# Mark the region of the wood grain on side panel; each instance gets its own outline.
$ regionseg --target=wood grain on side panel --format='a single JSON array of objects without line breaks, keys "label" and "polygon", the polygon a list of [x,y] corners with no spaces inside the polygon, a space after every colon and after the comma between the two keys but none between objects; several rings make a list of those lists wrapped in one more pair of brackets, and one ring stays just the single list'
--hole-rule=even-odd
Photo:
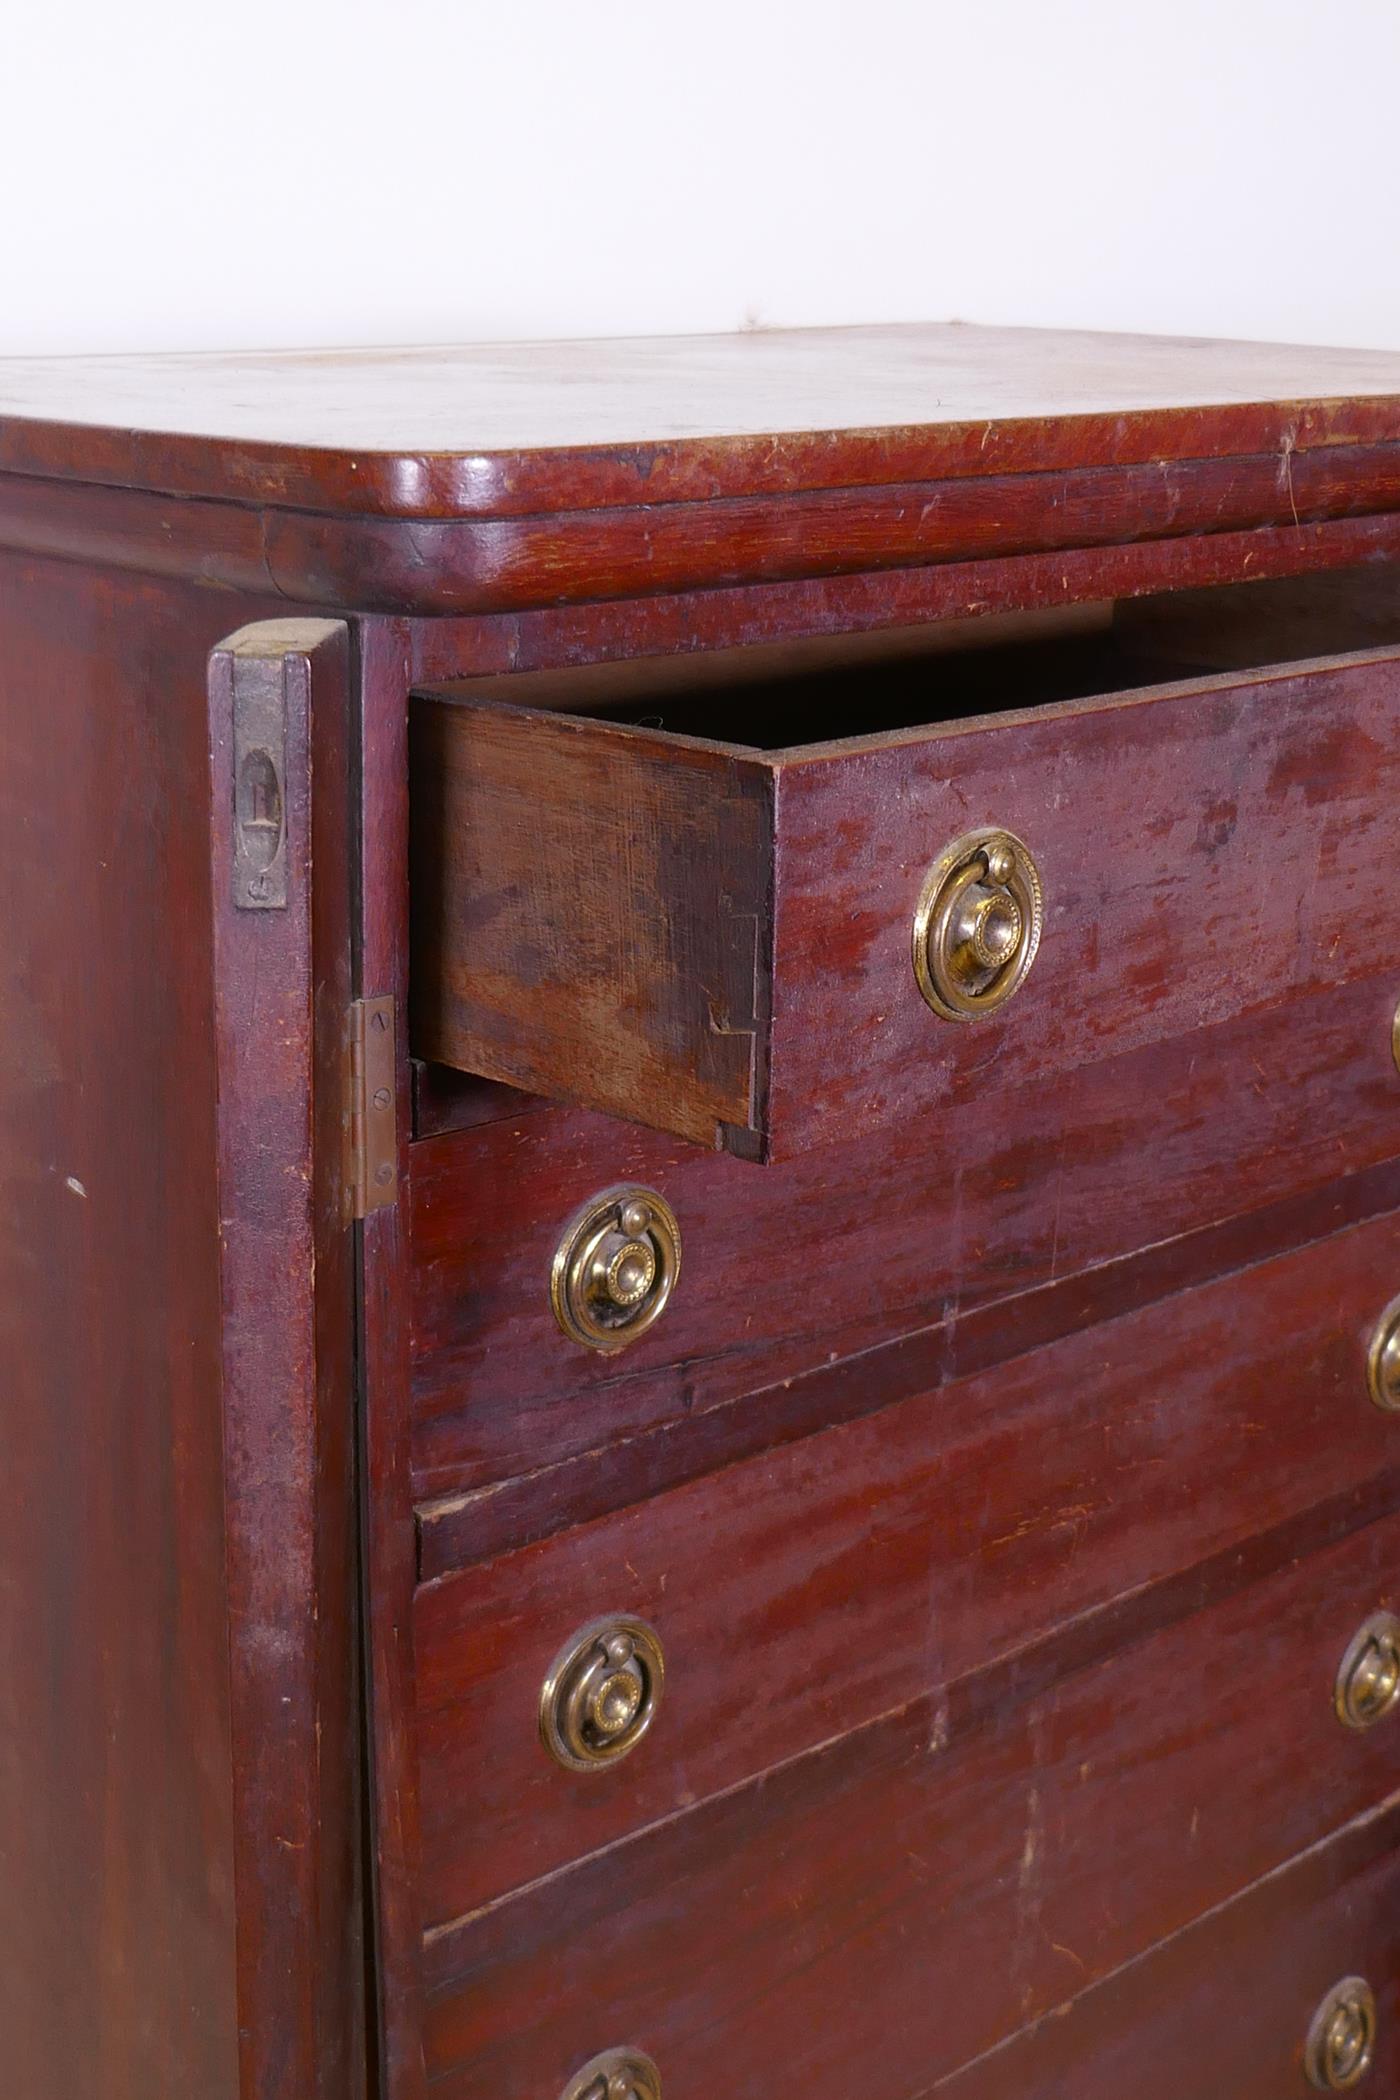
[{"label": "wood grain on side panel", "polygon": [[1008,1690],[968,1728],[943,1699],[926,1700],[543,1882],[429,1939],[428,2063],[440,2100],[486,2100],[504,2090],[553,2092],[598,2049],[626,2041],[656,2058],[671,2100],[699,2100],[713,2091],[716,2035],[722,2035],[726,2086],[737,2100],[763,2100],[776,2086],[814,2100],[844,2100],[873,2062],[890,2100],[904,2100],[1172,1934],[1395,1792],[1392,1730],[1351,1733],[1333,1713],[1333,1681],[1348,1639],[1371,1610],[1396,1601],[1400,1519],[1393,1516],[1021,1701]]},{"label": "wood grain on side panel", "polygon": [[6,1459],[0,1471],[0,2043],[7,2089],[24,2100],[234,2100],[239,2090],[229,1638],[224,1567],[208,788],[205,653],[242,609],[223,596],[65,566],[0,558],[0,808],[6,845],[0,883],[5,1028],[0,1033],[0,1338]]}]

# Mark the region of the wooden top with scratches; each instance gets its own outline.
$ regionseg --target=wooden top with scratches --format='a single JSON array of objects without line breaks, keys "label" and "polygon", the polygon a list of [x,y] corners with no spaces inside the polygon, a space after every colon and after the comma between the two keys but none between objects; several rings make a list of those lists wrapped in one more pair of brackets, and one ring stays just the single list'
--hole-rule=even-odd
[{"label": "wooden top with scratches", "polygon": [[1400,354],[942,324],[759,332],[712,336],[356,351],[84,357],[0,361],[0,472],[349,514],[439,519],[692,501],[1079,467],[1160,463],[1393,441],[1400,436]]}]

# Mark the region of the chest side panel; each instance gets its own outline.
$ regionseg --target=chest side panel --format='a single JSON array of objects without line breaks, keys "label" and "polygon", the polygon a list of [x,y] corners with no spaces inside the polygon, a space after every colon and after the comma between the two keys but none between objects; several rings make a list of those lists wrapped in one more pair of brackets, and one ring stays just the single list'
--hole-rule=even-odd
[{"label": "chest side panel", "polygon": [[228,602],[106,574],[7,560],[0,567],[0,806],[3,810],[4,1028],[0,1046],[0,1298],[7,1461],[0,1490],[0,2013],[10,2088],[32,2100],[235,2100],[237,2081],[228,1672],[224,1585],[204,654],[230,616]]}]

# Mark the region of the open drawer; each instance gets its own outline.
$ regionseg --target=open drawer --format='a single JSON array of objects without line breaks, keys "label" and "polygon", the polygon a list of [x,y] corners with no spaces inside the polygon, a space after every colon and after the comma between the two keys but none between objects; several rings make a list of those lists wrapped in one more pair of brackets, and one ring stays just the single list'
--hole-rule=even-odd
[{"label": "open drawer", "polygon": [[[418,1056],[763,1160],[942,1109],[993,1116],[1002,1079],[1044,1079],[1400,962],[1400,591],[1387,571],[1081,610],[1062,632],[978,624],[859,643],[812,642],[787,651],[463,681],[414,695],[413,1046]],[[1288,1084],[1279,1071],[1241,1073],[1240,1085]]]}]

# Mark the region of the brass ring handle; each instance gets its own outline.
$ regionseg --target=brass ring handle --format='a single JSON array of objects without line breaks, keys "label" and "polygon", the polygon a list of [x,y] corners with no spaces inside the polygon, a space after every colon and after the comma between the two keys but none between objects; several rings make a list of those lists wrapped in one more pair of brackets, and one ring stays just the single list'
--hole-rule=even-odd
[{"label": "brass ring handle", "polygon": [[1346,1727],[1359,1731],[1369,1729],[1392,1713],[1400,1703],[1400,1619],[1385,1611],[1376,1613],[1363,1624],[1347,1647],[1337,1674],[1334,1698],[1336,1714]]},{"label": "brass ring handle", "polygon": [[1043,891],[1038,868],[1026,844],[1009,831],[991,828],[959,837],[943,850],[925,878],[913,924],[913,965],[918,986],[927,1004],[942,1017],[963,1022],[987,1015],[1002,1007],[1022,985],[1035,958],[1043,927]]},{"label": "brass ring handle", "polygon": [[1370,1395],[1376,1406],[1387,1412],[1400,1411],[1400,1296],[1386,1306],[1374,1331],[1368,1354],[1367,1372]]},{"label": "brass ring handle", "polygon": [[636,2048],[611,2049],[590,2060],[569,2081],[559,2100],[662,2100],[659,2070],[651,2058]]},{"label": "brass ring handle", "polygon": [[550,1279],[551,1304],[560,1329],[571,1340],[601,1352],[616,1353],[644,1334],[663,1312],[680,1273],[681,1237],[674,1213],[657,1193],[644,1188],[625,1186],[604,1191],[584,1205],[566,1227],[555,1254]]},{"label": "brass ring handle", "polygon": [[1305,2044],[1304,2065],[1309,2082],[1320,2091],[1345,2091],[1354,2088],[1369,2074],[1374,2061],[1377,2025],[1375,1998],[1365,1978],[1348,1977],[1328,1992],[1314,2015]]},{"label": "brass ring handle", "polygon": [[665,1661],[660,1637],[648,1623],[636,1617],[618,1615],[593,1621],[576,1633],[557,1655],[545,1679],[540,1700],[540,1731],[545,1747],[558,1763],[571,1770],[592,1771],[617,1762],[637,1746],[654,1721],[664,1685]]}]

